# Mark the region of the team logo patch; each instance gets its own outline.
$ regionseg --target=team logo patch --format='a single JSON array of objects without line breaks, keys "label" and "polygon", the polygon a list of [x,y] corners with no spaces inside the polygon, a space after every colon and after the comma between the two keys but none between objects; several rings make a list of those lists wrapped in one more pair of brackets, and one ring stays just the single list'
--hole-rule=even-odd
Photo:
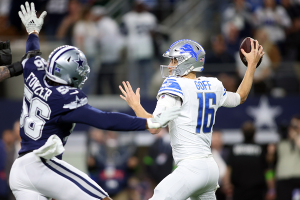
[{"label": "team logo patch", "polygon": [[60,73],[60,69],[59,68],[55,68],[55,70],[56,72]]}]

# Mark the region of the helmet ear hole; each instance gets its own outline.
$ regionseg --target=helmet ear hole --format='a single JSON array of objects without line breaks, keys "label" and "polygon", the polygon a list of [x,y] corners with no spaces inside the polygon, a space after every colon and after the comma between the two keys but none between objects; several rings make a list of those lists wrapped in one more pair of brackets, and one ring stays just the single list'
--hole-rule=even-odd
[{"label": "helmet ear hole", "polygon": [[75,81],[79,79],[75,77],[71,78]]},{"label": "helmet ear hole", "polygon": [[69,62],[70,62],[71,56],[66,60]]}]

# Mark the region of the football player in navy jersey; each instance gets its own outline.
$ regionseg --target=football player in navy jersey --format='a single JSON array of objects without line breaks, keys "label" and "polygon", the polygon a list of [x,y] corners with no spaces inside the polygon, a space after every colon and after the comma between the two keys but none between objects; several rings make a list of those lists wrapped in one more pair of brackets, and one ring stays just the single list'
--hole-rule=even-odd
[{"label": "football player in navy jersey", "polygon": [[84,173],[65,162],[61,160],[64,150],[64,146],[76,123],[80,123],[87,124],[102,129],[121,131],[129,131],[150,129],[155,130],[165,125],[171,120],[175,118],[179,115],[179,108],[174,108],[166,110],[158,117],[145,119],[131,116],[119,113],[114,113],[104,112],[94,108],[88,104],[88,100],[85,94],[80,90],[82,86],[87,79],[90,71],[85,55],[78,48],[71,46],[62,46],[55,49],[49,56],[48,63],[41,57],[38,34],[41,29],[46,12],[43,12],[39,18],[36,17],[34,4],[25,3],[26,8],[22,5],[19,15],[28,32],[29,36],[26,45],[26,53],[21,62],[14,63],[0,68],[0,81],[1,79],[1,69],[7,73],[5,78],[12,77],[23,73],[24,81],[24,94],[22,111],[20,119],[21,150],[19,152],[19,157],[14,163],[12,167],[9,179],[10,186],[17,200],[44,200],[53,198],[57,200],[83,200],[110,199],[107,193]]}]

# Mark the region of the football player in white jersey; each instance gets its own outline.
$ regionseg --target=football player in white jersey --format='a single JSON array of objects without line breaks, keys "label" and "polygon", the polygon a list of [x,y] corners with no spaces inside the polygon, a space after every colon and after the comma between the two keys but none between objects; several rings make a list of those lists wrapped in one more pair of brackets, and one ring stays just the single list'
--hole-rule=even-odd
[{"label": "football player in white jersey", "polygon": [[[159,116],[162,111],[169,107],[177,106],[181,106],[181,113],[177,118],[169,122],[169,128],[173,155],[177,168],[161,182],[157,186],[154,191],[154,196],[149,200],[185,200],[189,198],[191,200],[216,200],[215,192],[218,187],[218,180],[219,174],[218,167],[212,156],[210,147],[212,134],[212,129],[215,122],[215,118],[216,112],[219,107],[235,107],[245,102],[252,85],[254,73],[258,62],[264,54],[262,47],[255,41],[251,41],[252,52],[246,53],[243,49],[242,51],[248,62],[248,67],[242,82],[239,87],[236,93],[226,91],[222,83],[217,78],[207,77],[196,77],[196,72],[202,72],[204,67],[205,51],[201,45],[191,40],[185,39],[174,42],[163,56],[171,59],[168,66],[161,65],[162,74],[164,77],[164,69],[167,69],[168,74],[159,91],[157,97],[158,101],[155,110],[152,115],[146,112],[140,103],[139,87],[134,94],[129,82],[123,82],[124,89],[120,86],[123,95],[120,95],[135,112],[138,117],[142,117]],[[254,48],[254,42],[256,43],[256,48]],[[155,133],[159,133],[158,129]]]}]

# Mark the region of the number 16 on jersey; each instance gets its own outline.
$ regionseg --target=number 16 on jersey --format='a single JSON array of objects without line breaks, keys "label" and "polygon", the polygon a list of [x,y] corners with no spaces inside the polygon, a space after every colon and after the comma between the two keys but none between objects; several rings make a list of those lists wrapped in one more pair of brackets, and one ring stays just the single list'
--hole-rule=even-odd
[{"label": "number 16 on jersey", "polygon": [[[198,119],[197,120],[196,133],[200,133],[202,127],[203,133],[210,133],[213,125],[215,114],[215,109],[211,107],[210,108],[209,102],[210,104],[210,99],[212,99],[212,105],[216,105],[216,94],[214,93],[197,93],[197,94],[199,101]],[[205,107],[203,104],[205,101]],[[202,120],[203,118],[203,122],[202,124]],[[209,118],[210,115],[210,120]]]}]

